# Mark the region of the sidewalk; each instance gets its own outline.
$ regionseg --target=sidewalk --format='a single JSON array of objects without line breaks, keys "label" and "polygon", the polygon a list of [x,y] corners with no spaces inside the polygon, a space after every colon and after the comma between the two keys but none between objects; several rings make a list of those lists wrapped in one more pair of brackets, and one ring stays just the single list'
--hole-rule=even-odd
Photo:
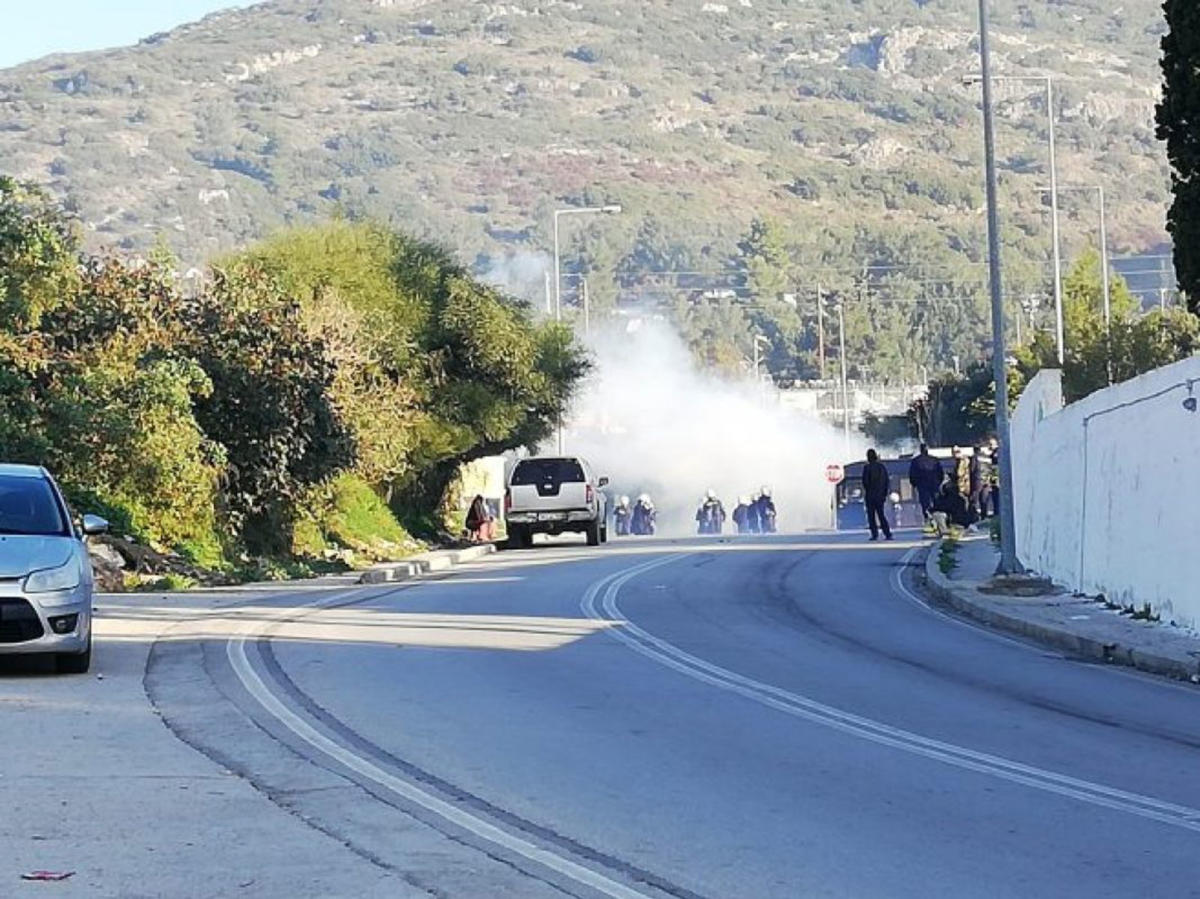
[{"label": "sidewalk", "polygon": [[[255,608],[281,593],[330,597],[357,586],[358,574],[295,582],[278,582],[182,592],[97,595],[93,668],[88,675],[58,676],[44,660],[0,659],[0,730],[4,735],[4,761],[0,771],[0,896],[5,897],[195,897],[355,896],[406,899],[429,895],[411,884],[404,873],[374,863],[268,799],[260,789],[176,738],[147,698],[145,679],[149,651],[158,639],[223,640],[240,630]],[[214,691],[211,704],[196,705],[209,730],[226,732],[254,726]],[[21,875],[40,870],[75,873],[66,881],[50,884],[22,881]],[[429,554],[429,570],[440,570],[467,560],[459,554]],[[204,682],[203,671],[195,670],[196,683]]]},{"label": "sidewalk", "polygon": [[1151,673],[1200,684],[1200,637],[1164,623],[1134,620],[1092,598],[1072,595],[1061,588],[1033,596],[990,592],[999,588],[993,581],[999,553],[987,537],[980,537],[961,541],[955,555],[956,566],[947,577],[940,569],[937,543],[928,552],[925,561],[926,588],[938,600],[966,616],[1005,631],[1029,637],[1086,658],[1129,666]]},{"label": "sidewalk", "polygon": [[405,580],[414,577],[433,572],[443,571],[465,563],[478,560],[497,551],[497,546],[491,542],[454,550],[440,550],[423,553],[402,561],[377,564],[369,568],[359,576],[358,582],[362,584],[379,584]]}]

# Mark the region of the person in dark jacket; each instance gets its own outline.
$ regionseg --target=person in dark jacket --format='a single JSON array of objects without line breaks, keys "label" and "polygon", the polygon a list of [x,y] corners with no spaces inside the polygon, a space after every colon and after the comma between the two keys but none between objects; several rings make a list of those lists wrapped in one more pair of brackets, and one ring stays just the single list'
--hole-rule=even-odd
[{"label": "person in dark jacket", "polygon": [[764,487],[761,492],[756,502],[759,531],[764,534],[776,533],[776,520],[777,514],[770,488]]},{"label": "person in dark jacket", "polygon": [[922,443],[919,449],[919,454],[911,461],[909,469],[909,480],[918,497],[924,518],[928,520],[945,475],[940,461],[929,453],[927,445]]},{"label": "person in dark jacket", "polygon": [[745,534],[750,532],[750,525],[751,509],[749,497],[743,497],[738,498],[738,503],[732,514],[732,518],[737,529],[737,534]]},{"label": "person in dark jacket", "polygon": [[965,497],[959,492],[957,482],[953,479],[948,479],[942,487],[934,503],[932,517],[939,536],[945,536],[949,531],[949,525],[953,524],[963,528],[969,527],[975,520]]},{"label": "person in dark jacket", "polygon": [[465,524],[471,541],[477,543],[490,541],[494,539],[494,519],[482,495],[477,495],[473,500],[470,506],[466,517]]},{"label": "person in dark jacket", "polygon": [[880,460],[875,449],[868,449],[867,462],[863,469],[862,480],[866,510],[872,541],[878,540],[880,529],[888,541],[893,539],[890,526],[886,516],[886,507],[890,491],[890,476],[886,467]]},{"label": "person in dark jacket", "polygon": [[655,534],[656,522],[656,510],[649,494],[642,494],[638,499],[633,510],[631,522],[631,528],[634,535],[643,536],[649,536]]},{"label": "person in dark jacket", "polygon": [[967,496],[971,509],[978,521],[986,515],[986,507],[983,493],[985,485],[985,463],[983,457],[984,451],[982,447],[976,447],[970,457],[968,466],[969,492]]},{"label": "person in dark jacket", "polygon": [[698,533],[702,535],[718,535],[722,533],[725,520],[727,516],[723,505],[717,497],[716,492],[710,489],[707,493],[705,499],[697,511],[696,518],[698,526]]},{"label": "person in dark jacket", "polygon": [[752,534],[759,534],[761,531],[760,504],[761,494],[754,494],[751,499],[748,505],[747,531]]},{"label": "person in dark jacket", "polygon": [[989,494],[991,514],[997,517],[1000,513],[1000,482],[1001,450],[997,439],[993,436],[989,441],[990,462],[991,462],[985,489]]}]

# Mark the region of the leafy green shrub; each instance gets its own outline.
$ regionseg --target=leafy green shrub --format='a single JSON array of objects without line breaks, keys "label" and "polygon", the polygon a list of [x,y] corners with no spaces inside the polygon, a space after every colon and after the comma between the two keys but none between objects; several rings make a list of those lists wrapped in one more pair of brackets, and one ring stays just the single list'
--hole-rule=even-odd
[{"label": "leafy green shrub", "polygon": [[329,390],[336,372],[320,341],[307,335],[298,308],[270,277],[260,272],[242,269],[231,273],[215,271],[213,290],[182,304],[181,322],[188,336],[183,345],[212,382],[212,390],[194,402],[196,418],[205,435],[223,449],[227,462],[221,499],[225,516],[236,535],[254,552],[288,552],[298,503],[307,490],[350,466],[355,458],[353,440],[333,405]]}]

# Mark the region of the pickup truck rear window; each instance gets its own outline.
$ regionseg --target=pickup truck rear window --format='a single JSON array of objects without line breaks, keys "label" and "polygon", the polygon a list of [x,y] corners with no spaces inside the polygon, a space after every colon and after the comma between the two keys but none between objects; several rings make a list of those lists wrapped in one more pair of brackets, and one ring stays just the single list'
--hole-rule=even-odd
[{"label": "pickup truck rear window", "polygon": [[525,486],[542,484],[581,483],[586,480],[582,467],[576,459],[560,458],[527,460],[518,463],[512,475],[511,483],[515,486]]}]

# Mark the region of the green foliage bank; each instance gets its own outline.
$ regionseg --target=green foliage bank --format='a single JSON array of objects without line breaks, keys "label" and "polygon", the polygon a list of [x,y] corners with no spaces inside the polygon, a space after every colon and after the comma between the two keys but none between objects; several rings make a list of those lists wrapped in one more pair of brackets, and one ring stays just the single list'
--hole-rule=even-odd
[{"label": "green foliage bank", "polygon": [[1165,78],[1163,98],[1158,108],[1158,137],[1166,142],[1171,167],[1174,199],[1168,217],[1168,228],[1174,239],[1175,263],[1181,287],[1188,296],[1191,310],[1200,314],[1200,6],[1192,0],[1165,0],[1164,9],[1170,31],[1162,40],[1162,65]]},{"label": "green foliage bank", "polygon": [[453,475],[462,462],[545,439],[587,366],[582,353],[564,329],[534,322],[526,309],[477,281],[440,248],[379,226],[341,223],[291,232],[221,262],[185,291],[165,255],[139,260],[83,255],[71,223],[38,189],[0,177],[0,459],[44,464],[59,476],[75,503],[105,512],[120,529],[215,566],[243,556],[317,553],[331,543],[369,551],[405,540],[400,521],[434,522]]}]

